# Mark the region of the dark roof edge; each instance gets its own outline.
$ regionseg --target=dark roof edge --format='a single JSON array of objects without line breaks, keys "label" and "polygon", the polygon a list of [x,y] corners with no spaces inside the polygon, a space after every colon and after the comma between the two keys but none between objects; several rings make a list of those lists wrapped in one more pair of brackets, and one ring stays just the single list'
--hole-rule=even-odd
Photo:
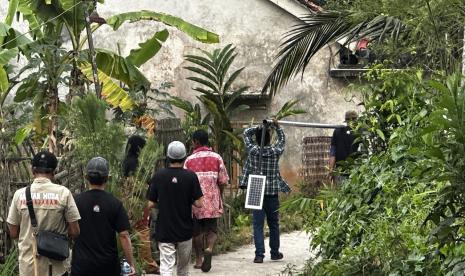
[{"label": "dark roof edge", "polygon": [[274,4],[291,15],[299,19],[303,16],[308,14],[310,12],[308,7],[305,6],[297,0],[267,0],[270,2]]}]

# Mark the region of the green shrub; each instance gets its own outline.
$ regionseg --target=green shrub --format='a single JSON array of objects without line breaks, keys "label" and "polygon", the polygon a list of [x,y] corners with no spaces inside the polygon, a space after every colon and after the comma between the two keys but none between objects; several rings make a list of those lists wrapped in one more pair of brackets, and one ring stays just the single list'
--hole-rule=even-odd
[{"label": "green shrub", "polygon": [[[306,227],[315,234],[312,240],[312,247],[320,253],[307,270],[313,275],[435,275],[462,271],[465,264],[462,241],[464,231],[463,208],[465,200],[464,177],[465,132],[463,126],[465,111],[464,87],[460,87],[461,77],[456,75],[444,80],[438,76],[439,81],[430,81],[417,72],[397,72],[371,75],[371,83],[363,93],[365,109],[358,123],[358,130],[364,134],[360,138],[370,152],[348,164],[347,170],[351,177],[336,190],[324,190],[320,196],[324,208],[316,208],[318,199],[298,199],[297,203],[302,204],[301,212],[308,212],[305,221]],[[309,222],[308,217],[315,221]]]}]

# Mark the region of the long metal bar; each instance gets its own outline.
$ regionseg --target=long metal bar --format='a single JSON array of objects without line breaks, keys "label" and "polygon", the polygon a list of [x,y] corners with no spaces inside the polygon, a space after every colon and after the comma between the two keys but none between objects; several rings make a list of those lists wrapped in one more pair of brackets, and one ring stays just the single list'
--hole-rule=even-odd
[{"label": "long metal bar", "polygon": [[[292,126],[299,127],[318,128],[327,128],[331,129],[338,128],[342,128],[346,126],[342,124],[334,124],[316,123],[312,123],[298,122],[292,121],[278,120],[278,123],[281,125]],[[267,119],[263,121],[271,124],[272,120],[268,119]]]}]

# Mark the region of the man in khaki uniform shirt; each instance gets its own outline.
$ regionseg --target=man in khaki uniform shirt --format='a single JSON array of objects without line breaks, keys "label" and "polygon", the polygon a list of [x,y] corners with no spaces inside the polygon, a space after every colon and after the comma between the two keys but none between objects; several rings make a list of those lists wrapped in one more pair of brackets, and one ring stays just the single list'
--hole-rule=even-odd
[{"label": "man in khaki uniform shirt", "polygon": [[[31,196],[39,230],[46,230],[69,236],[73,238],[79,236],[79,226],[78,222],[80,216],[72,195],[66,187],[55,184],[50,181],[53,176],[58,163],[56,157],[51,153],[44,151],[35,155],[32,162],[34,180],[31,186]],[[10,237],[14,239],[19,238],[18,244],[19,252],[19,268],[21,276],[30,276],[34,275],[33,241],[34,243],[33,231],[27,206],[25,193],[26,187],[16,191],[13,197],[7,220],[10,233]],[[65,261],[56,261],[43,256],[37,256],[38,267],[40,276],[49,275],[49,265],[52,265],[53,276],[60,276],[66,274]]]}]

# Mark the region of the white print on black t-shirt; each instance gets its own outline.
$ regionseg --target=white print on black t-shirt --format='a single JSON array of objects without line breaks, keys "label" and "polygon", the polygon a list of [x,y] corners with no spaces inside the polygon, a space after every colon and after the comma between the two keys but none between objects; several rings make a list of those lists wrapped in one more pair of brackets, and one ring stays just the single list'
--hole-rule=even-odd
[{"label": "white print on black t-shirt", "polygon": [[99,213],[100,212],[100,208],[99,205],[94,205],[93,210],[94,212]]},{"label": "white print on black t-shirt", "polygon": [[172,179],[172,183],[177,183],[178,182],[176,177],[173,177]]}]

